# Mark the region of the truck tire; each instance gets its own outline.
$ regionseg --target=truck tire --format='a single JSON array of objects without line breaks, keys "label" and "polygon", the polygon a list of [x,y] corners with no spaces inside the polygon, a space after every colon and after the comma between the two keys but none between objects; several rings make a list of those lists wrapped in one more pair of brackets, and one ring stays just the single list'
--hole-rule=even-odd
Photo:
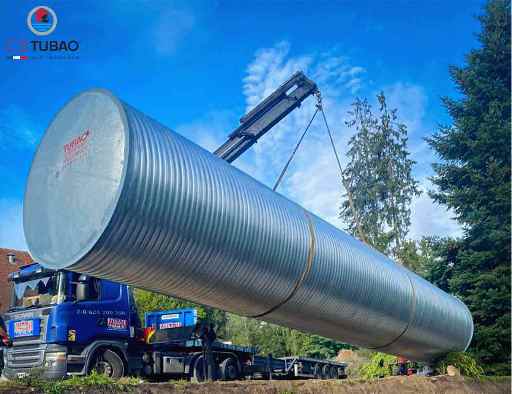
[{"label": "truck tire", "polygon": [[231,357],[227,357],[220,365],[220,367],[221,379],[226,381],[235,380],[239,378],[239,374],[238,365],[237,361],[233,358]]},{"label": "truck tire", "polygon": [[205,361],[203,356],[198,356],[200,357],[197,357],[194,363],[192,376],[191,377],[191,381],[197,383],[206,381],[207,377],[205,371],[206,373],[205,366]]},{"label": "truck tire", "polygon": [[346,379],[347,377],[346,373],[344,368],[340,367],[338,369],[338,378],[341,379]]},{"label": "truck tire", "polygon": [[322,369],[321,367],[318,363],[314,365],[313,370],[314,379],[321,379],[322,377]]},{"label": "truck tire", "polygon": [[96,353],[91,363],[88,373],[89,373],[93,370],[100,374],[103,374],[114,379],[122,377],[124,374],[124,365],[123,361],[119,355],[115,352],[109,349],[104,349],[106,350],[101,350]]},{"label": "truck tire", "polygon": [[324,364],[322,367],[322,379],[329,379],[330,377],[330,366],[328,364]]}]

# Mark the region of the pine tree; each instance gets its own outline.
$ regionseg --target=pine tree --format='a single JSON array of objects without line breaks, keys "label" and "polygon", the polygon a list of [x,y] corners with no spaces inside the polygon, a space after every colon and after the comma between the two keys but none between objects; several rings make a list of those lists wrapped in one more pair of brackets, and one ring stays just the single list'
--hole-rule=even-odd
[{"label": "pine tree", "polygon": [[510,39],[510,1],[494,0],[487,3],[484,14],[479,19],[483,28],[478,37],[482,47],[469,52],[464,67],[450,67],[450,75],[463,97],[459,99],[444,98],[443,102],[453,121],[452,125],[440,128],[428,141],[443,161],[434,165],[436,176],[432,179],[437,189],[430,194],[437,201],[453,209],[459,222],[466,228],[448,285],[451,291],[461,297],[471,310],[475,325],[475,331],[471,349],[486,366],[488,372],[509,372],[510,352],[510,257],[511,253],[510,236],[510,159],[511,84]]},{"label": "pine tree", "polygon": [[356,99],[349,114],[351,118],[345,124],[356,129],[356,133],[350,140],[348,154],[349,162],[343,174],[348,196],[352,198],[351,205],[347,199],[342,205],[340,216],[347,224],[349,232],[357,236],[360,228],[365,236],[363,240],[386,254],[395,255],[406,236],[410,225],[410,205],[412,198],[420,193],[412,174],[412,168],[415,162],[409,158],[407,147],[407,127],[398,121],[397,110],[388,108],[384,94],[381,92],[377,97],[379,105],[379,112],[377,116],[372,113],[372,109],[367,100]]}]

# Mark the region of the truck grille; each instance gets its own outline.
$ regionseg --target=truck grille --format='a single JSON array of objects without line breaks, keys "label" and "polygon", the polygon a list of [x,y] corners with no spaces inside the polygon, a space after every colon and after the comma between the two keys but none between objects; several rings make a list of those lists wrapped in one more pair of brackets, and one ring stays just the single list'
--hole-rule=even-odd
[{"label": "truck grille", "polygon": [[31,336],[27,337],[13,338],[13,346],[16,347],[29,345],[33,345],[43,343],[46,341],[46,332],[47,328],[48,316],[44,316],[38,313],[31,318],[40,318],[40,332],[38,336]]},{"label": "truck grille", "polygon": [[41,367],[43,364],[45,350],[46,346],[42,346],[35,344],[37,345],[29,345],[16,347],[12,347],[7,349],[7,355],[6,359],[8,368],[16,369],[19,368],[28,368]]}]

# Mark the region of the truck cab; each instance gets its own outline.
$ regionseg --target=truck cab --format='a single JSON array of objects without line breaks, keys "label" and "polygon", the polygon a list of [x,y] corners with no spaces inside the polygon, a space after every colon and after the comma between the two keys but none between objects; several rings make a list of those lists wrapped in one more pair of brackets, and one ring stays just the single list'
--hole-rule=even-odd
[{"label": "truck cab", "polygon": [[58,378],[74,374],[86,374],[92,369],[96,369],[110,376],[121,376],[128,372],[130,348],[137,341],[136,333],[140,332],[141,324],[137,314],[131,289],[125,285],[64,270],[55,271],[47,269],[35,263],[24,267],[9,276],[11,291],[11,300],[10,307],[4,318],[12,345],[4,351],[4,375],[8,378],[22,377],[35,372],[46,378]]}]

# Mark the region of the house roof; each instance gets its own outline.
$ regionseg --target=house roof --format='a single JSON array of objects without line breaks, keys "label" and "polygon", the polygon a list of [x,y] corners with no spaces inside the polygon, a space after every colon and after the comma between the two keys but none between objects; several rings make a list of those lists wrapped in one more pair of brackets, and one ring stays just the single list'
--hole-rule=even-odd
[{"label": "house roof", "polygon": [[[8,275],[13,272],[19,269],[19,267],[32,263],[34,261],[31,257],[28,252],[12,249],[0,248],[0,313],[5,312],[9,305],[9,299],[10,295],[8,283]],[[16,261],[15,264],[10,264],[7,257],[9,253],[14,253]]]}]

